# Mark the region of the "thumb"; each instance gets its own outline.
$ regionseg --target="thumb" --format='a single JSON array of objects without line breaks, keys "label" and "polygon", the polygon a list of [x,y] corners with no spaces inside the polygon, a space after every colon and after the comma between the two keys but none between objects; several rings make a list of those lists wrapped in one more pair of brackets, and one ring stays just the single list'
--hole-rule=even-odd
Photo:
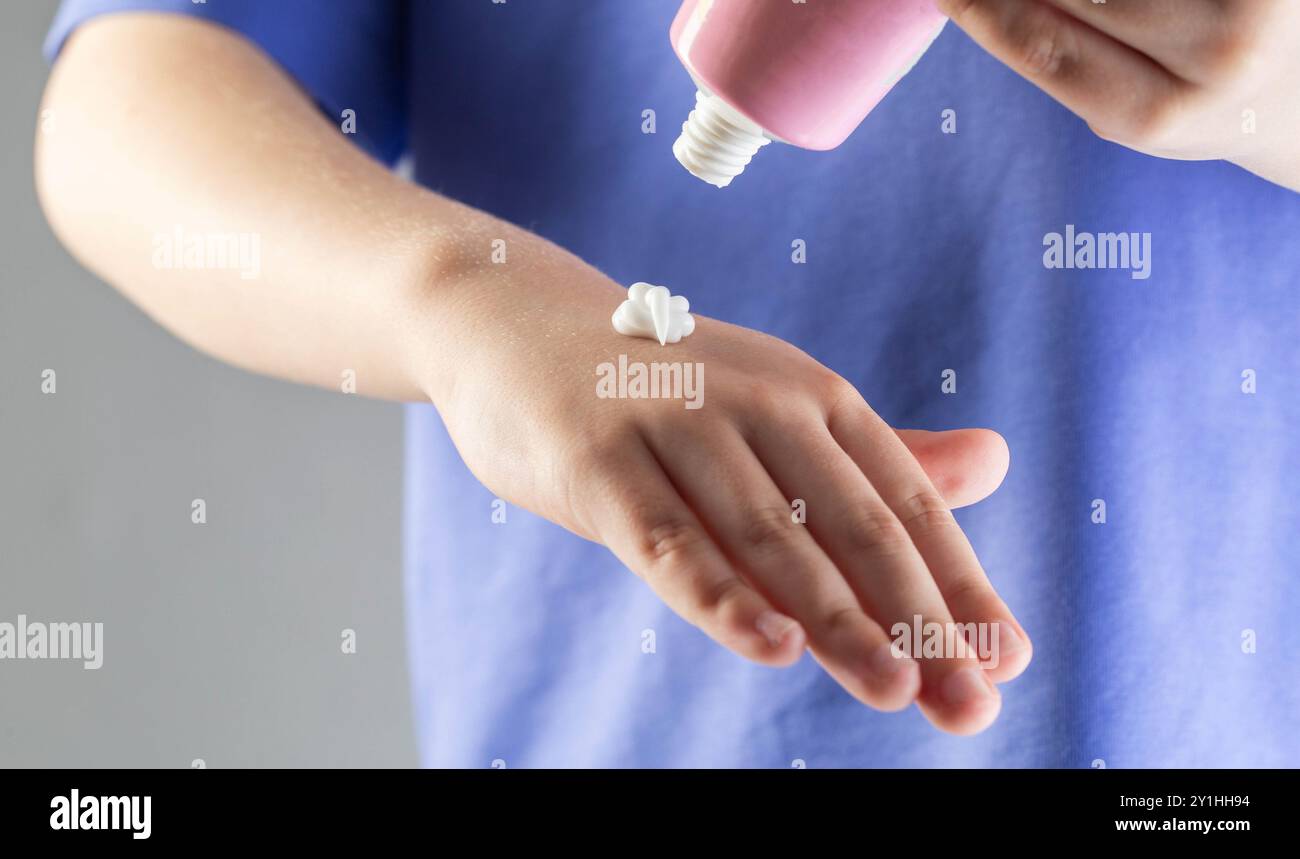
[{"label": "thumb", "polygon": [[918,430],[896,430],[897,434],[919,462],[931,481],[950,507],[956,508],[973,504],[992,494],[1001,484],[1009,468],[1009,449],[1006,442],[998,433],[984,429],[960,429],[950,431],[934,432]]}]

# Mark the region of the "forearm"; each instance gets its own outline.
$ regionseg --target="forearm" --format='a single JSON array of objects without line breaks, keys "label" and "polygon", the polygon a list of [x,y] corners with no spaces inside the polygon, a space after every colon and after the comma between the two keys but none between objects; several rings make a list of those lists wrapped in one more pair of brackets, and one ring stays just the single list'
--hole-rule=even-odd
[{"label": "forearm", "polygon": [[[420,400],[429,396],[428,367],[438,328],[438,302],[466,284],[490,257],[492,238],[517,232],[493,219],[406,182],[366,156],[318,111],[286,75],[253,45],[231,31],[178,16],[114,15],[89,23],[71,39],[50,78],[36,148],[36,184],[48,219],[63,242],[82,261],[179,337],[210,354],[251,370],[337,389],[350,371],[363,395]],[[232,256],[241,238],[246,256],[216,260],[187,257],[187,243],[219,242],[227,236]]]}]

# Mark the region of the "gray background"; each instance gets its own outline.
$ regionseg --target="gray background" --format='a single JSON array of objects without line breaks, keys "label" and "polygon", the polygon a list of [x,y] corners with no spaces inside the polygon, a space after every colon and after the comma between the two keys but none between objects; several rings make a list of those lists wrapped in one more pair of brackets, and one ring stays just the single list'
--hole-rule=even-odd
[{"label": "gray background", "polygon": [[[0,660],[0,767],[92,766],[187,767],[198,757],[209,766],[408,766],[416,763],[406,678],[400,586],[401,407],[265,380],[227,367],[186,348],[68,257],[45,226],[32,189],[31,151],[46,68],[39,50],[57,0],[9,0],[0,13],[0,413],[0,621],[103,621],[104,666],[89,672],[79,662]],[[345,656],[340,646],[343,628],[356,630],[358,653]],[[191,524],[191,501],[206,500],[208,524]],[[42,394],[41,373],[56,370],[57,393]]]}]

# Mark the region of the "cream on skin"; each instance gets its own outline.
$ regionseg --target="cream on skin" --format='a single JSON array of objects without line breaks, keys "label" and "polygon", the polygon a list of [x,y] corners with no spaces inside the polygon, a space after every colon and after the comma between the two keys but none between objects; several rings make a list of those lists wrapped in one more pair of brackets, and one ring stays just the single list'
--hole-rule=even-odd
[{"label": "cream on skin", "polygon": [[[985,579],[947,605],[939,581],[984,575],[959,528],[937,530],[919,541],[946,561],[932,570],[918,549],[876,557],[824,548],[786,513],[768,524],[788,526],[792,540],[754,544],[752,510],[790,509],[779,483],[794,479],[812,510],[864,509],[867,494],[878,518],[931,485],[951,508],[992,493],[1006,472],[1006,445],[983,429],[931,434],[891,428],[809,355],[773,337],[715,320],[694,320],[709,336],[691,344],[691,361],[710,365],[708,409],[616,407],[592,393],[590,367],[618,341],[637,346],[606,327],[628,288],[537,236],[405,181],[356,147],[253,42],[226,28],[177,16],[106,15],[84,25],[56,62],[43,107],[59,115],[58,134],[37,134],[36,178],[43,207],[60,237],[100,274],[186,341],[242,367],[338,390],[340,368],[354,369],[363,394],[433,403],[470,470],[498,497],[607,547],[676,613],[740,656],[765,665],[792,665],[807,649],[838,684],[866,706],[896,711],[913,703],[940,729],[967,734],[991,724],[1001,704],[996,686],[1025,669],[1031,652],[1002,660],[975,700],[959,674],[982,670],[974,659],[896,660],[885,627],[914,616],[988,623],[1013,617]],[[206,268],[181,273],[155,267],[139,241],[176,223],[209,234],[231,224],[261,236],[259,280],[246,280],[236,268]],[[497,236],[511,245],[510,266],[483,265],[483,254]],[[839,447],[842,467],[816,457],[810,438]],[[845,612],[859,585],[879,609]],[[838,524],[828,531],[848,547],[862,545]],[[877,497],[863,468],[888,478]],[[248,124],[274,126],[276,134],[246,135]],[[540,312],[519,312],[522,300]]]},{"label": "cream on skin", "polygon": [[693,332],[695,328],[694,318],[689,313],[689,301],[683,296],[673,296],[666,287],[637,282],[628,288],[628,297],[617,309],[612,318],[613,327],[617,333],[629,336],[658,340],[661,345],[676,343]]},{"label": "cream on skin", "polygon": [[[610,310],[625,290],[582,261],[530,233],[402,180],[352,144],[267,54],[234,30],[173,15],[105,15],[82,26],[57,61],[41,109],[59,117],[58,133],[36,133],[35,171],[41,204],[61,240],[87,265],[185,341],[245,369],[338,390],[340,368],[354,368],[362,394],[434,403],[471,470],[495,495],[606,546],[680,615],[736,654],[765,665],[791,665],[807,648],[842,687],[865,705],[896,710],[912,701],[942,730],[971,734],[993,721],[997,699],[977,707],[965,694],[961,660],[923,660],[919,694],[901,671],[877,677],[870,645],[890,645],[883,627],[916,616],[987,623],[1011,618],[958,528],[927,529],[909,549],[866,558],[850,527],[828,529],[848,550],[828,553],[799,525],[790,540],[755,545],[743,509],[790,509],[757,450],[778,451],[767,461],[813,486],[809,510],[858,510],[883,523],[881,503],[903,507],[931,480],[949,508],[974,503],[996,489],[1008,469],[1007,445],[994,433],[976,429],[939,433],[892,429],[810,356],[773,337],[714,320],[690,351],[710,365],[709,409],[616,409],[590,392],[590,360],[604,351]],[[1179,0],[1176,21],[1158,3],[1053,3],[1037,0],[940,0],[956,25],[1112,140],[1169,157],[1228,159],[1299,191],[1300,4],[1234,0]],[[211,233],[238,227],[262,238],[258,280],[231,269],[188,270],[179,290],[176,270],[156,268],[139,242],[178,223]],[[1011,680],[1031,662],[1028,645],[1013,659],[1004,637],[993,682]],[[482,265],[486,237],[510,241],[511,266]],[[836,457],[848,456],[853,467],[831,468],[810,453],[818,437]],[[854,598],[850,582],[872,597],[859,615],[842,611]],[[1243,103],[1258,117],[1258,134],[1241,133]],[[688,509],[672,484],[674,473],[694,495]],[[519,313],[521,295],[544,312]],[[247,134],[248,127],[275,128],[275,134]]]}]

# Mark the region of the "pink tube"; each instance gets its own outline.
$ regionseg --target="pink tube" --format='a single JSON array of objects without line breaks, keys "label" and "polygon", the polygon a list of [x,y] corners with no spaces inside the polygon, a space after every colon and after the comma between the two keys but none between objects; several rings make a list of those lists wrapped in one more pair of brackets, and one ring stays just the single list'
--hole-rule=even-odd
[{"label": "pink tube", "polygon": [[673,150],[688,171],[722,188],[740,173],[758,148],[773,139],[812,150],[830,150],[841,144],[928,48],[947,21],[930,0],[685,0],[670,29],[674,50],[698,86],[697,104]]}]

